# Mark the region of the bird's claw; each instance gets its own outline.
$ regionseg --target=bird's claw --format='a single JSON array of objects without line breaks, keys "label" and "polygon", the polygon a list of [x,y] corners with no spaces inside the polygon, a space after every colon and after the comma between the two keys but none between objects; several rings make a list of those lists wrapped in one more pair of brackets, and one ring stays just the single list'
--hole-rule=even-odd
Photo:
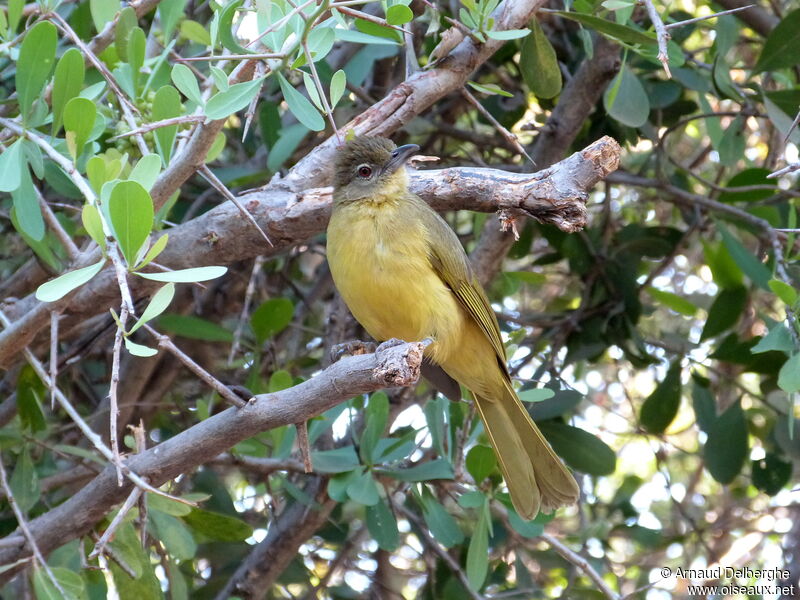
[{"label": "bird's claw", "polygon": [[379,344],[375,351],[378,352],[386,350],[390,348],[398,346],[406,343],[405,341],[397,338],[391,338]]},{"label": "bird's claw", "polygon": [[330,357],[332,362],[336,362],[345,356],[349,356],[373,353],[376,349],[376,344],[373,342],[369,342],[358,340],[354,340],[333,345],[330,350]]}]

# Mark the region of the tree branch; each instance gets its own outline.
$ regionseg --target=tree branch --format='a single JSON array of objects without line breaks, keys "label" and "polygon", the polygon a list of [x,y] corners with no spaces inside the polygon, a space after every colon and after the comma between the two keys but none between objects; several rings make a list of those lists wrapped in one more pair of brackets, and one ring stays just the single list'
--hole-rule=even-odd
[{"label": "tree branch", "polygon": [[[391,346],[380,346],[374,354],[354,356],[341,360],[306,382],[278,393],[260,395],[241,409],[230,408],[201,422],[176,436],[125,461],[127,468],[148,480],[154,486],[159,486],[173,478],[213,459],[239,442],[263,431],[309,419],[354,396],[387,387],[406,386],[415,383],[419,376],[424,344],[415,342]],[[109,465],[104,471],[68,500],[27,524],[42,553],[46,553],[88,532],[106,515],[111,508],[129,496],[132,486],[128,480],[118,487],[114,465]],[[19,540],[14,546],[4,546],[0,539],[0,564],[9,565],[30,554],[30,548],[17,533],[12,533],[7,537]],[[0,582],[9,580],[23,565],[0,573]]]}]

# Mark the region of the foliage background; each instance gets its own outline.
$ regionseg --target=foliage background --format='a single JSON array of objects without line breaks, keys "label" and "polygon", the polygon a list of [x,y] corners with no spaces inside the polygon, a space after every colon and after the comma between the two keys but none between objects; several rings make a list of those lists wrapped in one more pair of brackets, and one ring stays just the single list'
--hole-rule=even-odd
[{"label": "foliage background", "polygon": [[[800,389],[800,348],[797,325],[797,116],[800,105],[800,7],[780,0],[704,21],[684,21],[739,7],[739,0],[640,5],[628,0],[541,2],[530,0],[335,2],[211,2],[142,0],[124,7],[108,0],[9,2],[0,8],[0,237],[2,481],[0,571],[3,598],[261,598],[683,598],[691,581],[661,576],[662,567],[740,566],[785,569],[782,577],[743,577],[737,583],[799,585],[800,515],[796,485],[800,446],[795,397]],[[486,213],[448,212],[498,310],[522,396],[556,450],[575,471],[583,492],[580,504],[526,524],[515,515],[470,403],[450,403],[425,384],[355,396],[309,422],[314,474],[304,474],[293,424],[262,431],[161,486],[170,494],[198,502],[196,508],[150,493],[133,493],[109,544],[87,558],[119,507],[119,498],[91,496],[93,513],[56,511],[114,473],[112,443],[118,436],[123,453],[158,445],[225,409],[226,384],[244,386],[254,394],[277,393],[319,375],[334,344],[364,336],[338,299],[324,260],[324,192],[320,212],[305,211],[301,193],[324,184],[331,151],[314,153],[338,126],[342,137],[361,120],[400,143],[417,143],[442,166],[475,165],[532,173],[608,134],[623,144],[622,166],[588,197],[588,226],[573,235],[517,216],[518,241]],[[268,180],[264,193],[238,199],[275,244],[272,249],[235,208],[224,225],[214,207]],[[26,549],[18,529],[22,515],[48,553],[47,568]],[[652,15],[669,25],[668,69],[660,62]],[[300,194],[301,226],[280,203],[280,194]],[[96,444],[65,412],[70,406],[103,438]],[[392,119],[386,103],[410,93],[402,118]],[[80,535],[61,535],[60,524],[85,519]],[[118,433],[109,430],[110,399],[119,406]],[[48,378],[56,370],[59,398],[53,408]],[[147,131],[146,124],[172,118],[169,126]],[[187,353],[197,368],[192,372],[175,348]]]}]

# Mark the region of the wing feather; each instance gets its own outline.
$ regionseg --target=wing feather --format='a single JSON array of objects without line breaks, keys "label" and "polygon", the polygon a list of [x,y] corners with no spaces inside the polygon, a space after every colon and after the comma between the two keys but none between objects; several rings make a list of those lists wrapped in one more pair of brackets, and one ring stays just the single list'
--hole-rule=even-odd
[{"label": "wing feather", "polygon": [[429,233],[429,259],[433,268],[441,279],[450,289],[470,316],[479,326],[491,344],[504,371],[507,371],[505,350],[496,317],[488,298],[473,271],[459,240],[453,231],[441,217],[426,205],[427,211],[423,211],[426,228]]}]

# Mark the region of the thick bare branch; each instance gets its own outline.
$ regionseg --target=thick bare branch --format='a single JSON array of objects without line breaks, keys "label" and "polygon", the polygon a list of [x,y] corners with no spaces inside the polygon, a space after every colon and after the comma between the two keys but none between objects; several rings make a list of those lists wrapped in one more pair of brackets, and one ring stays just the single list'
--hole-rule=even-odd
[{"label": "thick bare branch", "polygon": [[[354,356],[341,360],[306,382],[278,393],[261,395],[241,409],[231,408],[207,419],[174,437],[127,460],[126,466],[156,486],[211,460],[237,443],[263,431],[309,419],[354,396],[387,387],[412,385],[418,380],[424,343],[405,343],[395,346],[381,345],[375,354]],[[121,486],[117,485],[115,468],[110,465],[92,481],[64,503],[29,522],[30,531],[42,552],[46,553],[87,532],[116,504],[123,501],[130,493],[132,486],[128,480]],[[8,536],[20,543],[5,546],[0,539],[0,564],[9,565],[30,554],[30,549],[19,534],[13,533]],[[11,569],[0,574],[0,581],[7,581],[18,569]]]}]

